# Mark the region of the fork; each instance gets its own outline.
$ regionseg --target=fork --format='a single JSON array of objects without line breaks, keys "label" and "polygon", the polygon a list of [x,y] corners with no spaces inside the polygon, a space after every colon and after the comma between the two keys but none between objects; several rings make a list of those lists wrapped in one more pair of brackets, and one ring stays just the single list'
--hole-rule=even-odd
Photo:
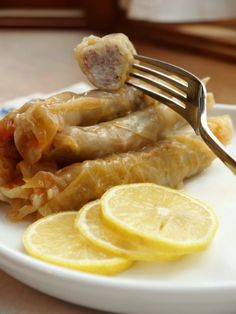
[{"label": "fork", "polygon": [[[208,146],[236,176],[236,158],[229,153],[221,142],[216,138],[207,125],[206,96],[206,89],[201,80],[191,73],[181,68],[166,62],[144,56],[134,55],[135,59],[145,63],[152,67],[147,67],[140,63],[133,63],[133,71],[131,71],[130,76],[139,79],[134,82],[129,78],[126,83],[142,91],[146,94],[168,106],[182,116],[192,127],[197,135],[200,135],[204,141]],[[153,75],[151,77],[145,75],[145,73]],[[153,87],[158,88],[158,90],[152,90]],[[148,83],[143,85],[142,82]]]}]

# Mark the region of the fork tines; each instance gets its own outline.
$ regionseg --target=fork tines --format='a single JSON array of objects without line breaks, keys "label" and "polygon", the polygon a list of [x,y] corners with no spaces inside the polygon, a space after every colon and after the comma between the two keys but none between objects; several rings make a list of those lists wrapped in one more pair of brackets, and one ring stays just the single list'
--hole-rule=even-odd
[{"label": "fork tines", "polygon": [[[127,84],[131,85],[141,90],[152,97],[168,105],[173,109],[181,114],[182,113],[182,109],[186,107],[186,101],[188,97],[187,93],[190,81],[188,77],[188,72],[182,69],[159,60],[154,59],[138,55],[134,55],[135,59],[145,63],[151,67],[146,66],[138,62],[133,64],[133,69],[130,74],[130,78],[127,82]],[[147,83],[146,85],[142,83]]]},{"label": "fork tines", "polygon": [[[155,59],[138,55],[134,55],[135,59],[139,61],[133,64],[133,69],[130,74],[130,77],[126,83],[141,90],[146,94],[170,107],[188,121],[198,135],[200,134],[204,141],[215,154],[236,174],[236,158],[229,153],[224,146],[214,135],[207,126],[206,103],[206,89],[204,84],[193,74],[181,68],[171,64]],[[150,66],[145,66],[139,63],[140,60]]]}]

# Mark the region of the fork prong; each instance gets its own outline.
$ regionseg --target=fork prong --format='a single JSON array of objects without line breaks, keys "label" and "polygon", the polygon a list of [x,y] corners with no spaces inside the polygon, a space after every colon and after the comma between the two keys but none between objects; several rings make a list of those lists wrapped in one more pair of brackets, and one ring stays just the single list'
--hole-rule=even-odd
[{"label": "fork prong", "polygon": [[136,72],[131,72],[130,75],[131,76],[136,78],[142,81],[146,82],[155,87],[159,88],[164,91],[171,95],[171,96],[175,97],[181,101],[183,101],[187,99],[187,97],[186,93],[183,93],[175,89],[170,86],[165,84],[162,82],[155,80],[140,73]]},{"label": "fork prong", "polygon": [[191,73],[183,69],[182,68],[166,62],[155,59],[152,58],[139,55],[134,55],[135,59],[142,61],[148,64],[150,64],[168,71],[172,73],[177,74],[180,78],[189,83],[191,83],[195,78],[198,82],[200,80]]},{"label": "fork prong", "polygon": [[134,63],[136,64],[133,64],[133,68],[144,72],[150,74],[171,84],[178,88],[184,92],[187,92],[188,84],[185,82],[181,81],[174,77],[166,74],[162,72],[156,70],[152,68],[147,67],[143,65]]},{"label": "fork prong", "polygon": [[157,100],[164,104],[165,104],[178,113],[184,117],[184,115],[185,109],[177,102],[173,99],[172,99],[167,96],[160,93],[156,91],[155,92],[147,88],[142,85],[137,84],[129,81],[126,81],[126,84],[134,87],[144,92],[144,93]]}]

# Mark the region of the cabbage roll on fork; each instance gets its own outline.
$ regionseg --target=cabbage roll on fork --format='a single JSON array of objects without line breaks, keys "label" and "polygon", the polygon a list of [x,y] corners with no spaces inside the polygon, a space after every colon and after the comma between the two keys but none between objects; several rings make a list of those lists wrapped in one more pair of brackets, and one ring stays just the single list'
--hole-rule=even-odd
[{"label": "cabbage roll on fork", "polygon": [[81,69],[91,83],[98,88],[104,90],[117,90],[124,85],[134,62],[134,55],[136,52],[135,48],[126,35],[119,33],[117,34],[110,34],[101,38],[92,35],[84,38],[80,44],[79,43],[75,49],[75,55]]}]

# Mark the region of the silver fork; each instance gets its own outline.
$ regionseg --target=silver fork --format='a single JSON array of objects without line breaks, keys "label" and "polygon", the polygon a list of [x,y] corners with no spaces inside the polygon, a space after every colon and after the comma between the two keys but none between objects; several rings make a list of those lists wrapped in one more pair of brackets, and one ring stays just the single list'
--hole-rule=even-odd
[{"label": "silver fork", "polygon": [[[205,142],[209,147],[225,164],[236,176],[236,158],[231,155],[222,144],[214,135],[208,127],[207,123],[206,104],[206,89],[204,84],[193,74],[179,67],[159,60],[139,55],[134,55],[135,59],[150,65],[152,67],[148,67],[138,63],[133,64],[134,69],[129,75],[139,80],[133,82],[129,79],[126,83],[142,91],[146,94],[165,104],[185,118],[199,136],[200,135]],[[156,80],[142,73],[145,72],[161,80]],[[152,90],[152,87],[158,88],[160,90]],[[159,68],[154,70],[153,66]],[[170,76],[170,74],[174,74],[175,76]],[[142,84],[144,82],[149,84]],[[163,72],[159,70],[165,70]]]}]

